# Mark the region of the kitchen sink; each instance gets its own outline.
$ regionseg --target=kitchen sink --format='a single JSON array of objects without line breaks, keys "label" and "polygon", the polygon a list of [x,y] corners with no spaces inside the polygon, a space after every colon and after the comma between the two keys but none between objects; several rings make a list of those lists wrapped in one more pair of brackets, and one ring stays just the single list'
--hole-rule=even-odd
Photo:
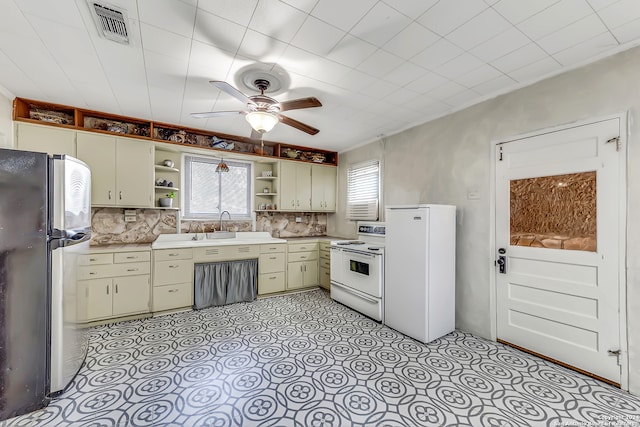
[{"label": "kitchen sink", "polygon": [[207,233],[207,239],[231,239],[236,238],[236,232],[234,231],[218,231],[211,233]]}]

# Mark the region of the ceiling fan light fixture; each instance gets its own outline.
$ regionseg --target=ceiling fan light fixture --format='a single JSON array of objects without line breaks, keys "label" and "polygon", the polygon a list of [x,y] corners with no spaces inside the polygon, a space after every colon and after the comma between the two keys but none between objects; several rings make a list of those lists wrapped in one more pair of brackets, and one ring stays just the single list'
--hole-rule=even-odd
[{"label": "ceiling fan light fixture", "polygon": [[246,114],[246,119],[254,130],[260,133],[265,133],[270,131],[277,124],[279,120],[277,116],[271,113],[263,111],[252,111]]}]

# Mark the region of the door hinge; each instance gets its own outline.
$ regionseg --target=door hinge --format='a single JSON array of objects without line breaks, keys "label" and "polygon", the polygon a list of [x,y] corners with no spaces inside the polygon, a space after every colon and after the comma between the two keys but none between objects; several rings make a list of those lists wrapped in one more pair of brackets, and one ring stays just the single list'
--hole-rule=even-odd
[{"label": "door hinge", "polygon": [[620,151],[621,147],[621,141],[619,136],[617,136],[606,141],[606,143],[615,143],[616,147],[616,151]]},{"label": "door hinge", "polygon": [[498,161],[503,161],[503,147],[501,146],[499,147],[498,156]]},{"label": "door hinge", "polygon": [[621,350],[619,349],[615,350],[608,350],[608,352],[607,352],[609,356],[616,356],[617,358],[617,364],[620,366],[622,366],[621,360],[620,358],[621,354]]}]

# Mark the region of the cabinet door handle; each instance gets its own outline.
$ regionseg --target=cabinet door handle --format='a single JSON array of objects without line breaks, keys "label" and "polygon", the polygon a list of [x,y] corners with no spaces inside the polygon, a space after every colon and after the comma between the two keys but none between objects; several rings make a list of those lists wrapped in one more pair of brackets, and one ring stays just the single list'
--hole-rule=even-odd
[{"label": "cabinet door handle", "polygon": [[138,259],[138,256],[127,256],[126,259]]},{"label": "cabinet door handle", "polygon": [[118,291],[118,284],[115,284],[115,292],[117,295]]},{"label": "cabinet door handle", "polygon": [[172,289],[168,290],[169,293],[173,293],[178,292],[178,289]]},{"label": "cabinet door handle", "polygon": [[122,200],[122,191],[119,191],[119,199]]},{"label": "cabinet door handle", "polygon": [[168,256],[172,257],[177,256],[180,254],[178,253],[169,253]]},{"label": "cabinet door handle", "polygon": [[295,200],[292,200],[291,202],[291,206],[295,207]]},{"label": "cabinet door handle", "polygon": [[128,272],[132,272],[139,271],[139,270],[138,268],[134,268],[132,269],[127,269]]},{"label": "cabinet door handle", "polygon": [[300,256],[301,259],[305,259],[308,257],[304,256]]},{"label": "cabinet door handle", "polygon": [[107,285],[106,290],[106,294],[109,295],[109,285]]},{"label": "cabinet door handle", "polygon": [[269,277],[269,280],[274,280],[278,277],[276,276],[271,276],[273,277]]},{"label": "cabinet door handle", "polygon": [[89,261],[92,262],[97,261],[97,259],[95,258],[89,258]]},{"label": "cabinet door handle", "polygon": [[98,273],[96,272],[89,272],[89,275],[95,275]]},{"label": "cabinet door handle", "polygon": [[274,256],[275,257],[269,257],[270,260],[275,260],[278,258]]},{"label": "cabinet door handle", "polygon": [[174,268],[178,268],[180,266],[178,265],[169,265],[169,268],[174,269]]},{"label": "cabinet door handle", "polygon": [[112,198],[112,192],[110,189],[108,192],[108,199],[111,200]]},{"label": "cabinet door handle", "polygon": [[307,270],[307,268],[305,267],[307,267],[305,263],[304,268],[305,273]]}]

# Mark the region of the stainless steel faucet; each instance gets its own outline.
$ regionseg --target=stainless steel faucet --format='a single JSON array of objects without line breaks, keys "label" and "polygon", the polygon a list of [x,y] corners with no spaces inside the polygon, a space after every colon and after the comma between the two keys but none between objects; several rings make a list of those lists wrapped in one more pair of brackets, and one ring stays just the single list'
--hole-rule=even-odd
[{"label": "stainless steel faucet", "polygon": [[219,229],[219,231],[222,231],[222,218],[225,213],[228,215],[229,220],[231,220],[231,217],[229,211],[226,211],[226,210],[222,212],[220,216]]}]

